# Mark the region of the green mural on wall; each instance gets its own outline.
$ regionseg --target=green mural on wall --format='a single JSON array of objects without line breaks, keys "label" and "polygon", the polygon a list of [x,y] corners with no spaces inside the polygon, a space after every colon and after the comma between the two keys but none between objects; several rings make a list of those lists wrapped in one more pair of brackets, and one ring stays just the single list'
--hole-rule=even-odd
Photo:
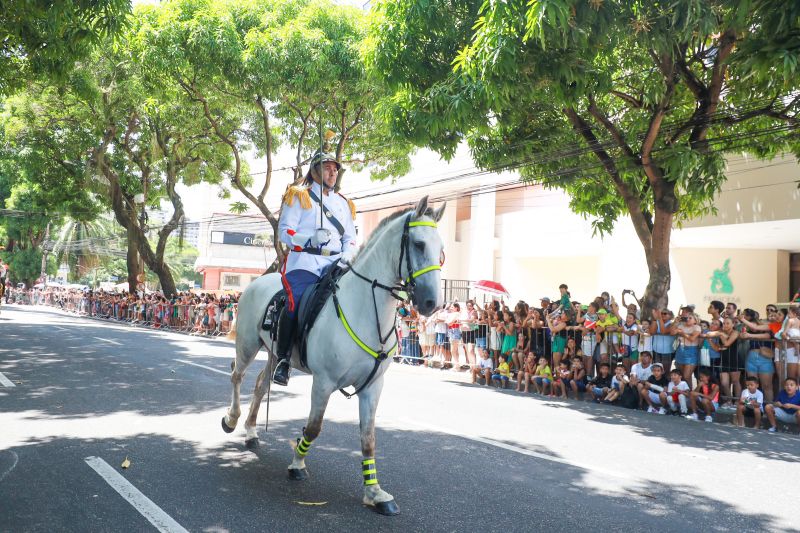
[{"label": "green mural on wall", "polygon": [[715,269],[711,278],[711,290],[712,294],[729,294],[733,293],[734,288],[731,280],[729,276],[730,270],[729,264],[730,262],[730,258],[726,259],[722,268],[720,269]]}]

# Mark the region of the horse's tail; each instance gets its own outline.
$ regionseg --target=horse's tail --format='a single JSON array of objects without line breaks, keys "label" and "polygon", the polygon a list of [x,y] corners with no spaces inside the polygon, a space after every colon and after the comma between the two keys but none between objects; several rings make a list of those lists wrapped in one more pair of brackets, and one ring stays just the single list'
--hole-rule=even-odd
[{"label": "horse's tail", "polygon": [[235,316],[231,324],[230,330],[226,336],[227,339],[231,340],[235,340],[237,335],[237,330],[236,332],[237,325],[237,321],[238,317]]}]

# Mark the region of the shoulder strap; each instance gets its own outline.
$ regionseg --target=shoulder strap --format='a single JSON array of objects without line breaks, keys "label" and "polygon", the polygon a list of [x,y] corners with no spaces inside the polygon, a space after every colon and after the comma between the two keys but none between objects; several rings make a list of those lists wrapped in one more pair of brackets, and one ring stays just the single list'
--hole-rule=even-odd
[{"label": "shoulder strap", "polygon": [[[323,205],[323,213],[330,223],[336,228],[340,235],[344,235],[344,227],[338,219],[337,220],[330,210]],[[314,192],[313,190],[309,189],[308,190],[309,195],[316,204],[320,204],[320,200]]]}]

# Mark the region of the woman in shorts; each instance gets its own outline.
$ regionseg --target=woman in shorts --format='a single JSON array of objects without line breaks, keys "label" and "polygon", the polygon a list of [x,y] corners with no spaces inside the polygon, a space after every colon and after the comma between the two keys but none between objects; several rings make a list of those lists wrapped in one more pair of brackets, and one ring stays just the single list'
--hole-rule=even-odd
[{"label": "woman in shorts", "polygon": [[451,358],[453,362],[453,369],[457,371],[462,371],[459,360],[460,358],[459,349],[462,342],[461,321],[461,312],[459,303],[454,302],[450,307],[450,312],[447,318],[447,325],[448,327],[447,334],[450,345]]},{"label": "woman in shorts", "polygon": [[468,300],[466,304],[466,316],[461,324],[462,342],[464,346],[467,362],[472,369],[476,365],[475,350],[475,344],[478,315],[476,308],[472,300]]}]

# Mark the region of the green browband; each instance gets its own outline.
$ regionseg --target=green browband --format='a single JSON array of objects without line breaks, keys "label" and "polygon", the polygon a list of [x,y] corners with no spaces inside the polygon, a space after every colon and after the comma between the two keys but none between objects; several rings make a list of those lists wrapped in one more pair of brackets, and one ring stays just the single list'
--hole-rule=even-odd
[{"label": "green browband", "polygon": [[362,461],[362,472],[365,486],[373,485],[378,484],[377,475],[377,471],[375,465],[375,458],[367,459]]}]

